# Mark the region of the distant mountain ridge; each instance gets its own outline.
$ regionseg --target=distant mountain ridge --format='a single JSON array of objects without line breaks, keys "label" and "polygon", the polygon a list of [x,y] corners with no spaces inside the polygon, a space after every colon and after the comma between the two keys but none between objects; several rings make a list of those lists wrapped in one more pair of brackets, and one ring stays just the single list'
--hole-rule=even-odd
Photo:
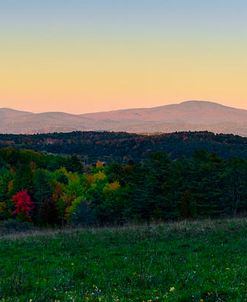
[{"label": "distant mountain ridge", "polygon": [[85,131],[121,131],[137,133],[168,133],[176,131],[211,131],[215,133],[229,133],[247,136],[247,110],[225,106],[214,102],[202,101],[186,101],[179,104],[173,104],[150,108],[144,108],[128,109],[94,113],[82,114],[71,114],[60,112],[56,112],[34,113],[5,108],[0,109],[0,133],[27,134],[58,132]]}]

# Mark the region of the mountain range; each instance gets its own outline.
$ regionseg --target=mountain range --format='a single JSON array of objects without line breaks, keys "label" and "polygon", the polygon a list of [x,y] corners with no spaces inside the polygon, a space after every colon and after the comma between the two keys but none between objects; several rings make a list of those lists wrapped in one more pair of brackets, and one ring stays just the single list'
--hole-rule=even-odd
[{"label": "mountain range", "polygon": [[58,132],[85,131],[122,131],[134,133],[143,133],[147,134],[156,133],[168,133],[178,131],[202,131],[206,130],[216,133],[229,133],[247,136],[247,110],[225,106],[214,102],[202,101],[188,101],[178,104],[167,105],[151,108],[145,108],[129,109],[95,113],[81,114],[77,115],[59,112],[34,113],[4,108],[0,108],[0,133],[27,134]]}]

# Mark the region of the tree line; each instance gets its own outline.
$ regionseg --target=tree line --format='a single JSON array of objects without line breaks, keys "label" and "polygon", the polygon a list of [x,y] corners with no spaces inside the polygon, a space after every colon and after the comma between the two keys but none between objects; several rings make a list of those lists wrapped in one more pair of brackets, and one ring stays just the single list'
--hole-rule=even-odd
[{"label": "tree line", "polygon": [[105,132],[107,131],[97,132],[87,132],[56,133],[48,134],[22,135],[4,134],[0,134],[0,147],[10,146],[22,149],[30,149],[41,152],[45,152],[53,154],[68,155],[74,154],[80,157],[85,164],[91,164],[96,162],[97,160],[111,162],[109,161],[126,162],[132,160],[136,162],[145,159],[151,153],[159,151],[168,153],[172,159],[184,157],[190,157],[197,151],[202,149],[211,153],[215,153],[224,158],[230,158],[235,157],[247,159],[247,138],[229,134],[215,134],[207,131],[201,132],[180,132],[167,134],[153,135],[147,135],[133,134],[121,132]]},{"label": "tree line", "polygon": [[65,157],[45,154],[29,150],[22,150],[11,148],[2,148],[0,152],[0,220],[16,219],[17,220],[31,222],[36,225],[44,226],[59,225],[116,225],[135,222],[140,223],[147,223],[186,219],[226,217],[245,214],[247,209],[247,160],[239,158],[231,159],[226,159],[205,151],[198,151],[190,158],[173,159],[163,152],[158,152],[150,154],[144,159],[140,161],[130,161],[126,163],[113,162],[106,164],[100,161],[90,165],[83,165],[80,159],[75,156]]}]

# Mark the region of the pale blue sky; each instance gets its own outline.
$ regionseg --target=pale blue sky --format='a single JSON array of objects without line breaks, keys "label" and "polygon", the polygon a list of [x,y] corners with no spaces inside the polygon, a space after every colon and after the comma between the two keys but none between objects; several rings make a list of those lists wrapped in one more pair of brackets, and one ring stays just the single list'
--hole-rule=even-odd
[{"label": "pale blue sky", "polygon": [[[19,108],[43,111],[49,103],[49,99],[55,104],[53,109],[71,111],[95,111],[104,109],[158,105],[191,98],[215,100],[226,104],[247,107],[247,94],[244,80],[247,76],[247,1],[239,0],[123,0],[0,0],[0,62],[2,69],[0,73],[0,80],[3,79],[0,89],[0,101],[3,106],[12,107],[19,104]],[[35,82],[37,94],[29,92],[28,76]],[[59,87],[63,87],[67,80],[71,82],[63,93],[59,91]],[[76,83],[81,76],[81,85],[73,85],[72,80],[74,76]],[[77,104],[92,100],[86,108]],[[47,76],[43,70],[44,62],[47,62]],[[48,87],[52,78],[54,89]],[[36,100],[35,106],[29,103]],[[46,98],[44,103],[39,101]]]}]

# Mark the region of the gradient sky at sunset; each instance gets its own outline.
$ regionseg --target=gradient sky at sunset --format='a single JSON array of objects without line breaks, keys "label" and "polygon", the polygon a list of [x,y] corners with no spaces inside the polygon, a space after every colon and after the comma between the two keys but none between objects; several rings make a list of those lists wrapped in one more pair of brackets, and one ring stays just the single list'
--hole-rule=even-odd
[{"label": "gradient sky at sunset", "polygon": [[216,101],[231,106],[247,108],[247,1],[233,0],[122,0],[0,0],[0,106],[38,112],[43,111],[64,111],[78,113],[133,107],[147,107],[195,99]]}]

